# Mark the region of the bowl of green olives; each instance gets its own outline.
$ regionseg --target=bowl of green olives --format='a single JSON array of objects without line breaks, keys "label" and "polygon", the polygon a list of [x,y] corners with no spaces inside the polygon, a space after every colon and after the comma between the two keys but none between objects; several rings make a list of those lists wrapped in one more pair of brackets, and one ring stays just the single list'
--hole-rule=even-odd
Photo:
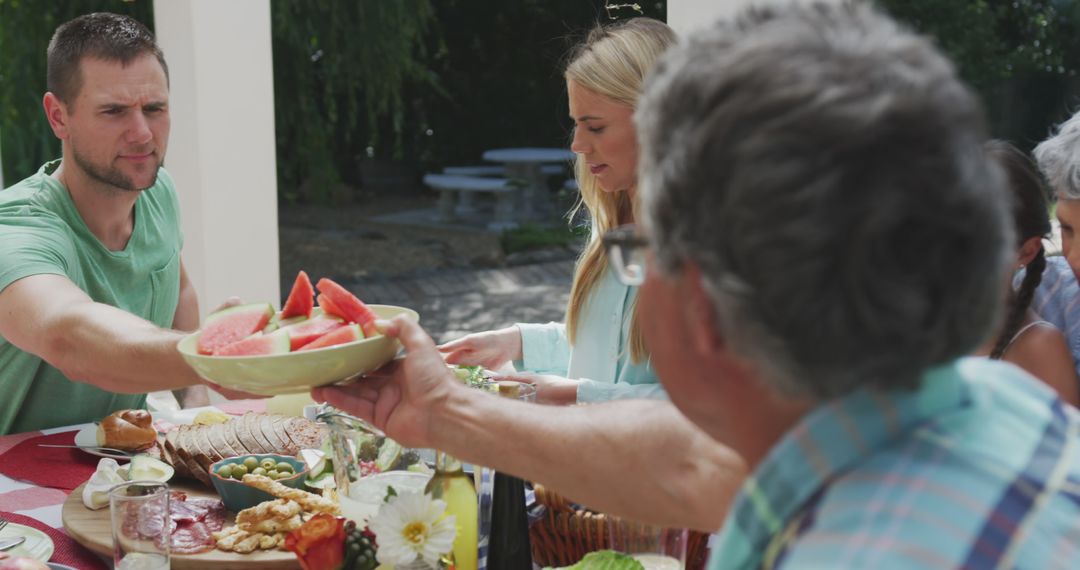
[{"label": "bowl of green olives", "polygon": [[210,478],[226,509],[234,513],[239,511],[276,498],[265,492],[242,483],[243,476],[250,473],[266,476],[292,488],[302,488],[309,469],[302,460],[289,456],[273,454],[255,454],[225,458],[210,465]]}]

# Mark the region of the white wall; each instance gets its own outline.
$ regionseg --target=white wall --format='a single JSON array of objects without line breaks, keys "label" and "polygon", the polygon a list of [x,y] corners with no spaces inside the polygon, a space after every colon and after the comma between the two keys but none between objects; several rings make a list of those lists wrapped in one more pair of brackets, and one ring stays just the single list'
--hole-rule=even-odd
[{"label": "white wall", "polygon": [[[722,17],[729,18],[746,6],[757,4],[775,4],[779,0],[668,0],[667,9],[668,24],[680,35],[709,24]],[[785,3],[794,1],[808,3],[812,0],[781,0]]]},{"label": "white wall", "polygon": [[270,8],[268,0],[154,0],[156,34],[170,69],[172,130],[165,166],[175,180],[182,210],[185,239],[183,259],[198,292],[203,317],[228,296],[236,295],[248,301],[280,302],[276,172]]}]

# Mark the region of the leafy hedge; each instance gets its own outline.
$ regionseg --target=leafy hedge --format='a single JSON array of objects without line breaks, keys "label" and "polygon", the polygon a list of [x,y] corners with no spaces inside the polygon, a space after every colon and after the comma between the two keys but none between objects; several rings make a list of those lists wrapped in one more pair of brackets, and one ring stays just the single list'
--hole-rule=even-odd
[{"label": "leafy hedge", "polygon": [[[331,203],[415,187],[420,173],[451,164],[478,164],[483,150],[507,146],[563,146],[570,135],[560,62],[568,46],[595,21],[606,21],[605,0],[342,0],[317,2],[271,0],[279,188],[283,201]],[[1080,3],[1069,0],[877,0],[878,4],[918,30],[935,37],[986,102],[994,134],[1030,147],[1076,107],[1080,61]],[[0,0],[0,154],[7,184],[23,178],[61,151],[40,110],[44,86],[45,48],[55,26],[79,14],[100,10],[129,14],[153,26],[152,1],[72,0],[61,1]],[[667,11],[665,1],[638,3],[641,13],[662,19]],[[638,15],[631,7],[611,11],[618,19]],[[405,185],[384,185],[387,175],[406,179]]]},{"label": "leafy hedge", "polygon": [[125,2],[118,0],[68,0],[61,2],[43,2],[32,0],[0,0],[0,152],[5,184],[10,185],[35,172],[46,161],[60,156],[60,144],[51,131],[45,118],[42,103],[45,87],[46,47],[57,26],[79,15],[99,11],[107,11],[129,15],[151,26],[153,21],[152,2]]}]

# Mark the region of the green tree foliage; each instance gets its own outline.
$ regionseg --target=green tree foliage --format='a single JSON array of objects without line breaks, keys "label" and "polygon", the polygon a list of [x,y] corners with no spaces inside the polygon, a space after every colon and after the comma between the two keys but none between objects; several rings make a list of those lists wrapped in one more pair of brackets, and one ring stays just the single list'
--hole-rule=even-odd
[{"label": "green tree foliage", "polygon": [[387,2],[383,0],[339,1],[314,4],[274,0],[274,53],[279,185],[288,200],[326,202],[343,197],[335,189],[358,188],[367,195],[389,191],[375,179],[374,169],[391,161],[417,181],[420,173],[449,164],[477,164],[483,150],[506,146],[565,146],[568,135],[565,94],[559,66],[569,44],[596,22],[642,15],[665,18],[665,2],[646,2],[607,11],[604,0],[456,0]]},{"label": "green tree foliage", "polygon": [[1080,29],[1080,4],[1074,0],[876,0],[884,9],[916,30],[934,38],[942,49],[955,62],[962,77],[978,91],[987,109],[994,136],[1010,139],[1029,148],[1046,136],[1050,125],[1061,120],[1074,110],[1077,103],[1077,70],[1080,66]]},{"label": "green tree foliage", "polygon": [[447,165],[480,164],[483,150],[505,147],[564,147],[569,143],[570,127],[562,68],[567,50],[597,24],[643,15],[666,20],[666,1],[640,2],[633,6],[606,9],[606,0],[441,0],[436,7],[441,37],[437,47],[432,47],[428,64],[443,88],[442,92],[411,91],[413,114],[407,156],[422,170],[435,170]]},{"label": "green tree foliage", "polygon": [[130,15],[153,29],[152,1],[128,2],[117,0],[70,0],[43,2],[32,0],[0,0],[0,136],[2,143],[1,152],[5,184],[12,184],[33,173],[45,162],[60,156],[60,144],[51,131],[45,118],[41,102],[46,89],[46,48],[53,33],[60,24],[82,14],[101,11]]},{"label": "green tree foliage", "polygon": [[405,94],[406,89],[440,92],[439,82],[426,65],[428,45],[438,45],[438,31],[432,29],[434,13],[430,0],[343,0],[328,2],[297,2],[289,0],[272,0],[275,101],[279,187],[293,199],[327,203],[343,179],[348,179],[368,147],[385,144],[393,155],[401,156],[408,104]]}]

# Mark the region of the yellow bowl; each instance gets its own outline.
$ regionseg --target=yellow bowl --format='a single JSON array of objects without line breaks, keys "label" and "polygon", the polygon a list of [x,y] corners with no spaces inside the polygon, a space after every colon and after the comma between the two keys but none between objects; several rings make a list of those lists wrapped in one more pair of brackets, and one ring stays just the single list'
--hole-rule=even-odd
[{"label": "yellow bowl", "polygon": [[[304,392],[313,387],[335,383],[376,369],[393,359],[401,347],[399,341],[381,335],[349,343],[312,350],[260,356],[227,357],[202,355],[197,352],[198,331],[185,337],[178,343],[178,349],[185,361],[201,376],[223,387],[266,396]],[[403,313],[416,321],[419,317],[415,311],[402,307],[386,305],[367,305],[379,318],[388,319]],[[312,316],[319,314],[321,310],[316,308]]]}]

